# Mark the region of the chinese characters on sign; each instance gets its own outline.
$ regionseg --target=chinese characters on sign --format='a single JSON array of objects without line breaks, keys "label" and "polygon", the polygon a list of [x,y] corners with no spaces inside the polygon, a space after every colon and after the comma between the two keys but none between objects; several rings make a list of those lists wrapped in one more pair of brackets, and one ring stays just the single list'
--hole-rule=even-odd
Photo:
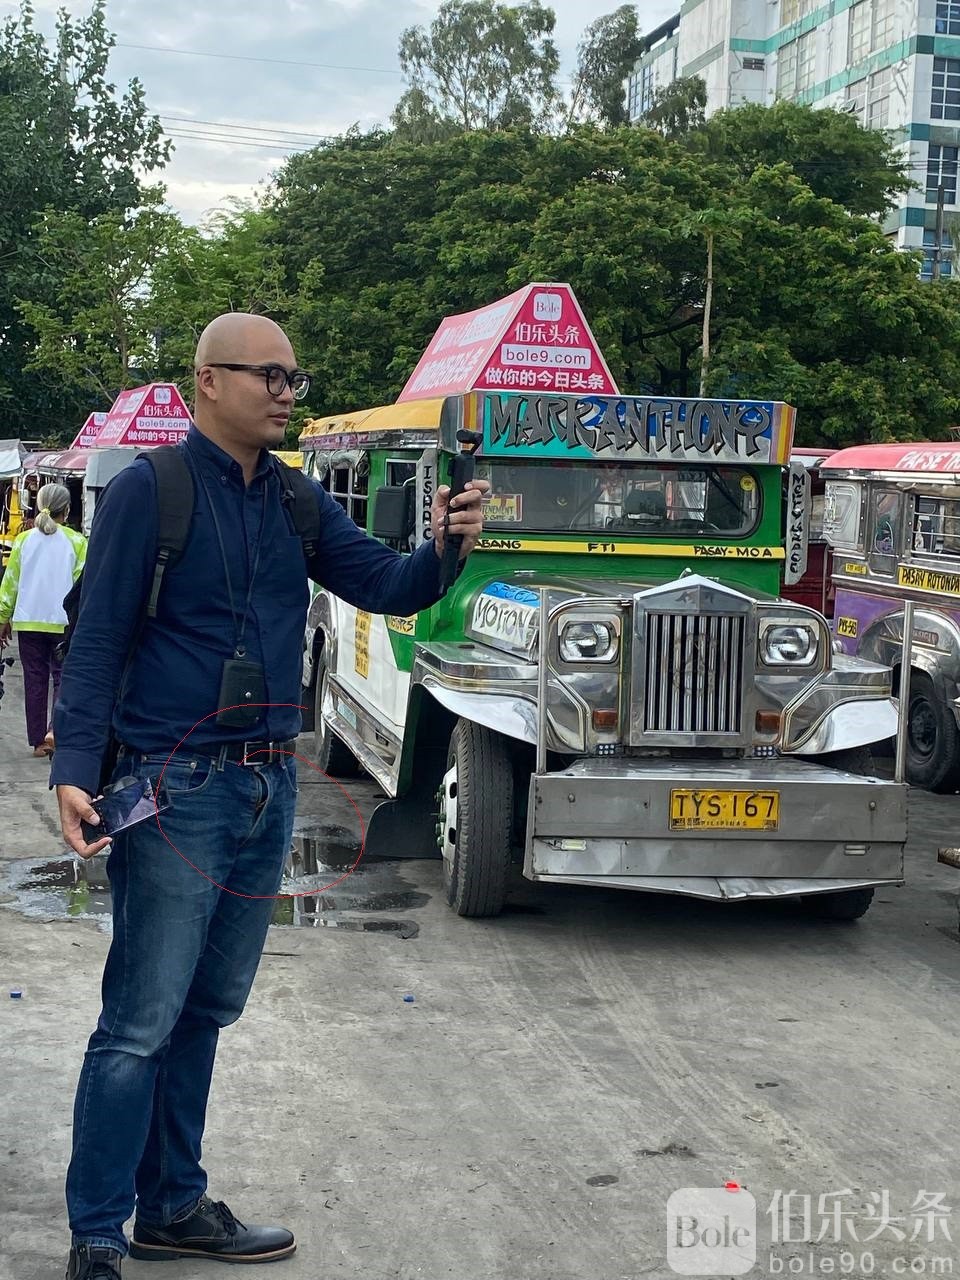
[{"label": "chinese characters on sign", "polygon": [[503,388],[561,392],[590,391],[616,395],[616,386],[570,286],[533,284],[486,308],[444,320],[401,393],[399,401],[460,393],[473,389]]},{"label": "chinese characters on sign", "polygon": [[157,383],[123,392],[114,403],[96,439],[96,447],[106,447],[116,445],[155,445],[176,443],[186,435],[191,421],[187,407],[175,385]]}]

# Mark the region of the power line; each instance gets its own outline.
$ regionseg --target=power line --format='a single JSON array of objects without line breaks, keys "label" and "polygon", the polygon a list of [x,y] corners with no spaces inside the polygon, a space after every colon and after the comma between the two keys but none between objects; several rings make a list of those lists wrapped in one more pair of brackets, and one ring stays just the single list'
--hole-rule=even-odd
[{"label": "power line", "polygon": [[400,69],[375,68],[342,64],[326,64],[303,61],[257,57],[245,55],[238,55],[165,47],[150,46],[119,42],[114,47],[144,51],[227,60],[234,60],[275,65],[304,67],[328,70],[341,70],[357,72],[401,76]]},{"label": "power line", "polygon": [[164,115],[159,115],[159,119],[167,121],[174,121],[185,124],[214,126],[220,128],[241,130],[249,132],[266,133],[273,135],[286,135],[318,141],[330,141],[334,139],[328,136],[264,126],[249,126],[229,121],[213,121],[187,117]]},{"label": "power line", "polygon": [[273,144],[264,141],[256,142],[226,135],[221,135],[171,131],[167,130],[166,134],[169,138],[180,140],[188,140],[200,143],[231,146],[243,149],[265,149],[274,153],[281,152],[286,152],[290,154],[303,154],[313,149],[302,145],[293,145],[286,142],[280,142]]}]

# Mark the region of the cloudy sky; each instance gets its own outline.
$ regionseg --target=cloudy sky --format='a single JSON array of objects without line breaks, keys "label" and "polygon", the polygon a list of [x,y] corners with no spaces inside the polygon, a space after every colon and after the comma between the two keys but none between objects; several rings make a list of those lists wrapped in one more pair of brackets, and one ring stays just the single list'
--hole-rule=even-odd
[{"label": "cloudy sky", "polygon": [[[400,34],[408,26],[429,23],[440,5],[429,0],[212,0],[108,0],[108,24],[118,39],[111,63],[111,77],[120,86],[136,75],[144,83],[149,109],[159,114],[177,149],[164,177],[170,202],[186,218],[195,222],[227,195],[249,196],[292,151],[358,124],[362,131],[386,122],[403,87],[396,53]],[[565,77],[573,70],[577,42],[592,19],[613,11],[621,0],[552,0],[557,19],[556,36]],[[34,0],[37,26],[50,32],[58,7],[78,16],[89,12],[89,0]],[[640,0],[642,28],[650,30],[679,9],[679,0]],[[0,0],[0,19],[18,11],[18,0]]]}]

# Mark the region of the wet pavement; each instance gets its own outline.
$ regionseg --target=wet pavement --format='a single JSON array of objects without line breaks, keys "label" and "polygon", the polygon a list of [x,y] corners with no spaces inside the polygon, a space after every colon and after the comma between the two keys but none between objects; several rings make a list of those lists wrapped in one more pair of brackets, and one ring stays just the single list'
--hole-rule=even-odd
[{"label": "wet pavement", "polygon": [[[960,943],[957,912],[960,871],[937,864],[937,847],[958,844],[959,798],[912,794],[905,887],[881,892],[863,921],[839,926],[785,904],[724,905],[515,881],[508,909],[496,920],[461,920],[445,904],[439,860],[360,861],[356,803],[365,822],[380,796],[369,779],[349,783],[351,799],[303,769],[296,843],[278,912],[244,1017],[222,1034],[203,1150],[212,1192],[246,1221],[284,1223],[296,1232],[300,1248],[282,1267],[285,1280],[517,1280],[666,1280],[667,1203],[677,1190],[738,1184],[756,1198],[760,1254],[750,1276],[960,1274],[960,1116],[951,1066],[960,1056]],[[63,855],[45,765],[27,755],[14,670],[4,701],[0,761],[0,1063],[0,1280],[42,1280],[63,1274],[67,1237],[62,1184],[70,1149],[72,1099],[84,1046],[98,1018],[100,975],[106,954],[104,859],[78,870]],[[796,1226],[809,1210],[811,1226],[771,1252],[789,1196]],[[209,1264],[182,1261],[171,1268],[179,1280],[207,1280]],[[131,1260],[123,1270],[133,1280],[151,1268]],[[943,1216],[921,1216],[924,1202],[944,1205]],[[905,1239],[882,1227],[887,1213]]]},{"label": "wet pavement", "polygon": [[[286,870],[272,919],[276,926],[338,929],[347,931],[395,934],[404,940],[416,937],[420,926],[415,920],[396,917],[427,904],[432,896],[419,890],[403,873],[410,868],[404,862],[361,856],[360,843],[348,827],[302,818],[296,823]],[[111,932],[111,903],[106,854],[84,861],[67,855],[54,860],[20,859],[0,864],[0,905],[46,923],[67,919],[92,919],[106,932]]]}]

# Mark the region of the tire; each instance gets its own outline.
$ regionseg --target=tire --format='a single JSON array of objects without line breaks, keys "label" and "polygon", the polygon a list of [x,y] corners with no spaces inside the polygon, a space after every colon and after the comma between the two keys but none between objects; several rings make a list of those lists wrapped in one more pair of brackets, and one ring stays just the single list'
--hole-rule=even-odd
[{"label": "tire", "polygon": [[462,719],[457,722],[450,740],[446,769],[440,793],[440,831],[446,901],[458,915],[473,918],[497,916],[505,902],[507,873],[510,864],[513,809],[513,766],[506,739],[490,729]]},{"label": "tire", "polygon": [[870,907],[876,890],[872,887],[808,895],[803,900],[803,905],[810,915],[829,920],[852,922],[862,917]]},{"label": "tire", "polygon": [[952,792],[960,785],[960,735],[955,716],[942,699],[937,696],[932,679],[926,673],[913,670],[911,674],[908,711],[906,766],[909,783],[934,792]]},{"label": "tire", "polygon": [[322,710],[327,681],[327,666],[325,656],[321,651],[316,660],[315,701],[315,757],[318,768],[332,777],[343,778],[353,778],[359,775],[361,766],[346,745],[330,728],[323,719]]}]

